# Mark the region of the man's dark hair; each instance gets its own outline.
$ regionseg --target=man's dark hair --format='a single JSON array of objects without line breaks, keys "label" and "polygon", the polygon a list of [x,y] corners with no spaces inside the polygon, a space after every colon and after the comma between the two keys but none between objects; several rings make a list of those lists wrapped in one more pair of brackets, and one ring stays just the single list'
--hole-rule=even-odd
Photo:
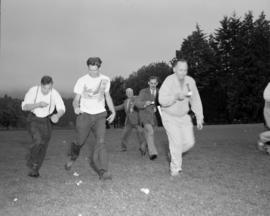
[{"label": "man's dark hair", "polygon": [[101,66],[102,62],[100,58],[98,57],[91,57],[87,59],[86,63],[89,68],[89,65],[95,65],[99,67]]},{"label": "man's dark hair", "polygon": [[159,82],[159,78],[156,76],[150,76],[148,79],[148,81],[155,79],[158,83]]},{"label": "man's dark hair", "polygon": [[42,85],[53,84],[53,80],[52,77],[48,76],[43,76],[41,79],[41,83]]}]

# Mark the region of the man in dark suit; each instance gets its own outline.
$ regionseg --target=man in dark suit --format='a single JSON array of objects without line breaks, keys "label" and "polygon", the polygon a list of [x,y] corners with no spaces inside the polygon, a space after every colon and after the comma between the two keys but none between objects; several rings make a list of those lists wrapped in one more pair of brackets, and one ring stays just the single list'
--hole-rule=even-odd
[{"label": "man in dark suit", "polygon": [[154,128],[157,124],[157,121],[155,113],[157,110],[157,105],[158,91],[157,87],[158,83],[158,78],[154,76],[151,76],[148,81],[148,83],[149,87],[141,90],[138,97],[135,103],[135,104],[139,109],[139,114],[140,122],[144,129],[144,133],[147,143],[148,151],[150,159],[151,160],[153,160],[157,158],[158,153],[155,145],[154,138]]},{"label": "man in dark suit", "polygon": [[135,108],[135,102],[136,96],[134,96],[133,89],[129,88],[126,89],[126,94],[127,98],[123,103],[123,104],[116,106],[115,109],[116,111],[121,110],[125,110],[126,116],[125,122],[125,126],[122,137],[121,144],[121,151],[126,151],[127,149],[127,144],[133,128],[136,129],[136,133],[139,141],[140,146],[139,149],[142,155],[145,155],[146,149],[146,144],[144,136],[142,127],[139,124],[139,119],[138,110],[136,106]]}]

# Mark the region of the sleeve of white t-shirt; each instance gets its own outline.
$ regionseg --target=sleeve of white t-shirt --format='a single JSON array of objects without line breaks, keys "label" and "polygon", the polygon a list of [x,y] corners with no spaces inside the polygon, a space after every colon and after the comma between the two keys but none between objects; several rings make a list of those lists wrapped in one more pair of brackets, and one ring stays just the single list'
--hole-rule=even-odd
[{"label": "sleeve of white t-shirt", "polygon": [[82,80],[83,79],[78,79],[74,87],[74,90],[73,90],[75,94],[82,94],[84,86]]},{"label": "sleeve of white t-shirt", "polygon": [[65,112],[66,108],[65,110],[65,106],[62,98],[58,91],[54,89],[53,94],[55,104],[56,108],[57,111],[62,110]]},{"label": "sleeve of white t-shirt", "polygon": [[106,86],[105,91],[107,94],[110,90],[110,87],[111,83],[110,79],[108,77],[108,84]]},{"label": "sleeve of white t-shirt", "polygon": [[35,87],[31,87],[27,92],[25,95],[24,100],[23,100],[21,105],[22,109],[26,104],[33,104],[35,103],[35,99],[37,95],[38,86],[33,86]]}]

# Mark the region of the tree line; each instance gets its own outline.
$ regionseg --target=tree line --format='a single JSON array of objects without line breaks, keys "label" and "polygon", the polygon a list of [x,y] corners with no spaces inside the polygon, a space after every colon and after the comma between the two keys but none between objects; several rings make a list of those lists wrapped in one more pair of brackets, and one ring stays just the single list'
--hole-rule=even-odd
[{"label": "tree line", "polygon": [[[270,23],[263,12],[255,19],[252,12],[247,12],[242,19],[235,14],[229,16],[225,16],[220,22],[220,26],[212,34],[205,34],[199,25],[197,24],[194,31],[184,39],[180,46],[176,48],[176,57],[186,59],[189,66],[189,75],[194,78],[198,86],[204,109],[205,123],[210,124],[253,123],[263,121],[262,111],[264,103],[263,96],[263,91],[270,79]],[[160,85],[168,75],[172,74],[172,70],[168,62],[155,62],[148,65],[144,65],[125,79],[119,76],[113,78],[111,84],[111,95],[115,105],[121,104],[125,98],[125,88],[132,88],[135,94],[139,93],[140,89],[147,87],[147,83],[148,77],[153,75],[159,77]],[[26,112],[21,111],[21,100],[12,98],[6,95],[0,99],[0,125],[7,128],[12,127],[25,127]],[[59,127],[74,127],[75,117],[72,106],[72,98],[64,99],[66,107],[66,113],[59,123]],[[123,126],[125,115],[123,111],[119,111],[114,122],[115,127]]]}]

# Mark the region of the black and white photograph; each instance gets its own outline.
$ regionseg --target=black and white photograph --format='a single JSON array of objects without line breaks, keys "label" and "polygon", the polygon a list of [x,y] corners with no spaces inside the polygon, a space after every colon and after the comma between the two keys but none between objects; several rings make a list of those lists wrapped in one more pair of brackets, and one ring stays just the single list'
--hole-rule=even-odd
[{"label": "black and white photograph", "polygon": [[177,0],[0,0],[0,216],[270,216],[270,0],[249,1],[241,0],[214,1],[196,0],[185,1]]}]

